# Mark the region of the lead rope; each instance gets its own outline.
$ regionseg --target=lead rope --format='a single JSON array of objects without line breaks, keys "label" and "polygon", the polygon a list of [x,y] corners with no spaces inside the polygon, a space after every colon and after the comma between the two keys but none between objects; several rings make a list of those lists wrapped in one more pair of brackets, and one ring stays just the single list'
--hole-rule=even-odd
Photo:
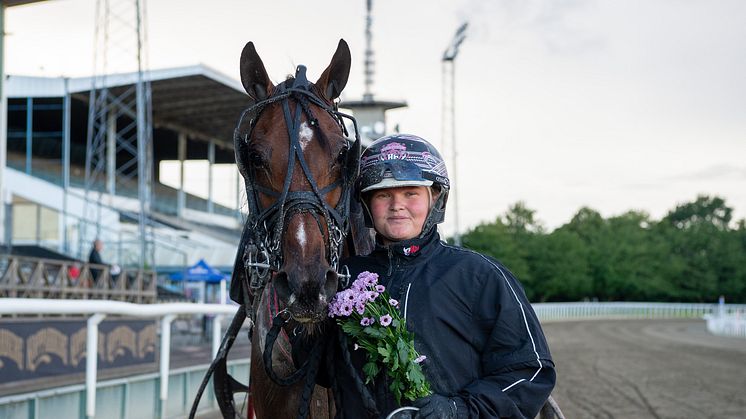
[{"label": "lead rope", "polygon": [[[217,369],[225,369],[226,358],[243,323],[246,318],[246,314],[244,309],[240,306],[223,338],[217,355],[210,365],[201,383],[196,395],[189,414],[189,418],[193,419],[199,406],[200,400],[206,387],[209,382],[210,378]],[[233,399],[233,388],[239,389],[240,383],[229,381],[225,391],[231,394],[216,394],[216,398],[219,402]],[[233,379],[229,375],[228,380]]]},{"label": "lead rope", "polygon": [[346,336],[343,332],[339,331],[338,333],[341,350],[346,367],[348,368],[352,377],[356,387],[362,398],[363,405],[368,412],[378,418],[379,413],[374,399],[359,373],[352,363]]},{"label": "lead rope", "polygon": [[279,377],[275,372],[272,366],[272,352],[277,338],[282,328],[289,320],[289,314],[286,310],[282,310],[274,317],[272,325],[266,336],[265,348],[263,354],[263,360],[265,371],[270,378],[277,384],[281,386],[288,386],[296,383],[305,377],[305,383],[303,388],[302,397],[298,412],[298,419],[307,419],[311,401],[311,397],[315,384],[316,377],[322,354],[320,340],[316,340],[309,357],[303,365],[287,377]]}]

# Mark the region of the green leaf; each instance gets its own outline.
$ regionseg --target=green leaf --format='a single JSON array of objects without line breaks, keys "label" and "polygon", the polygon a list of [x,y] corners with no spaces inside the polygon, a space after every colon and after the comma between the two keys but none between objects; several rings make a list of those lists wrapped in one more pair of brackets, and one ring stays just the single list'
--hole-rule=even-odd
[{"label": "green leaf", "polygon": [[384,357],[384,362],[388,362],[387,359],[389,358],[390,354],[390,353],[389,349],[382,347],[378,347],[377,351],[380,354]]},{"label": "green leaf", "polygon": [[368,326],[363,329],[363,332],[371,336],[381,339],[385,338],[385,334],[376,328],[374,327]]},{"label": "green leaf", "polygon": [[379,374],[380,370],[378,366],[375,362],[367,362],[363,367],[363,371],[366,376],[366,384],[367,384],[375,379],[374,378]]}]

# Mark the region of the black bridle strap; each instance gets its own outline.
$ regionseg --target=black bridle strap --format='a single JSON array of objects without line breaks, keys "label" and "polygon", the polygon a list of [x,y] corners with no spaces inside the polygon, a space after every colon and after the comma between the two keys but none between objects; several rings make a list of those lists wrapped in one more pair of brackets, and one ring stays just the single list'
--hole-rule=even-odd
[{"label": "black bridle strap", "polygon": [[263,353],[263,360],[265,372],[275,383],[281,386],[288,386],[297,382],[306,375],[313,360],[318,361],[320,349],[319,341],[315,342],[309,358],[301,367],[286,377],[281,377],[276,374],[272,366],[272,355],[274,346],[278,336],[283,327],[288,322],[281,317],[282,312],[275,316],[271,327],[266,336],[265,347]]},{"label": "black bridle strap", "polygon": [[233,405],[233,394],[237,392],[249,392],[248,387],[242,384],[229,375],[227,371],[227,356],[243,323],[246,318],[246,313],[243,307],[239,307],[234,317],[223,338],[219,349],[217,355],[209,367],[200,385],[191,408],[189,416],[190,419],[194,418],[199,405],[200,400],[211,376],[215,374],[214,387],[217,401],[220,408],[221,412],[232,412],[231,418],[235,416],[235,408]]}]

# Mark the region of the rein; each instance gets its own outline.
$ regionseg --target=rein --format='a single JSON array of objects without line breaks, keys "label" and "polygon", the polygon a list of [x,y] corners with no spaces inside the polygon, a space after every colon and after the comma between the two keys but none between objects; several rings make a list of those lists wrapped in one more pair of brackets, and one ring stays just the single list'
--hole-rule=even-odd
[{"label": "rein", "polygon": [[[340,271],[339,262],[342,248],[350,227],[348,222],[352,189],[358,170],[361,143],[356,120],[351,116],[338,111],[336,104],[330,104],[316,95],[307,79],[305,66],[299,65],[296,70],[295,78],[279,84],[271,96],[252,105],[243,111],[234,131],[234,143],[237,163],[245,152],[258,120],[267,106],[277,103],[281,104],[289,140],[287,169],[281,192],[269,189],[257,183],[253,166],[239,168],[244,176],[249,212],[242,234],[231,280],[231,298],[241,304],[222,340],[217,356],[212,362],[195,397],[189,417],[194,418],[199,402],[212,374],[214,378],[215,394],[223,417],[236,417],[233,395],[238,392],[249,392],[249,388],[236,380],[227,372],[227,355],[245,319],[251,318],[250,341],[252,336],[258,298],[275,272],[279,272],[283,259],[281,240],[285,230],[285,221],[294,213],[307,212],[313,215],[323,233],[322,219],[328,234],[326,254],[331,267],[337,274],[342,288],[346,288],[350,280],[349,270]],[[314,105],[324,110],[336,121],[345,137],[349,136],[343,119],[351,120],[356,140],[347,146],[342,178],[322,188],[317,183],[306,162],[299,139],[302,115],[306,116],[312,128],[321,134],[318,121],[309,105]],[[289,312],[282,310],[275,316],[272,327],[268,333],[263,358],[267,374],[278,385],[286,386],[305,378],[303,397],[299,411],[299,418],[307,417],[312,393],[321,358],[323,344],[317,338],[308,361],[288,377],[277,377],[272,368],[272,349],[281,329],[290,319]],[[296,166],[296,159],[301,170],[312,190],[290,191],[292,176]],[[341,191],[338,203],[332,208],[323,198],[339,186]],[[274,203],[265,209],[260,206],[259,193],[276,198]],[[241,136],[242,122],[250,114],[249,131]],[[297,102],[293,113],[290,108],[290,100]],[[242,281],[242,273],[248,279]]]}]

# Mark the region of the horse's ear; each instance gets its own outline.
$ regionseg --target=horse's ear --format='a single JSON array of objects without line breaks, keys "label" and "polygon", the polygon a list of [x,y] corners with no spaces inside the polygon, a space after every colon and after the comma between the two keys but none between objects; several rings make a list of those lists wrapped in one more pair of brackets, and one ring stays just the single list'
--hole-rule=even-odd
[{"label": "horse's ear", "polygon": [[240,63],[240,68],[241,80],[244,87],[249,96],[255,101],[259,101],[267,98],[272,88],[272,84],[261,59],[258,54],[252,42],[248,42],[245,46],[241,54]]},{"label": "horse's ear", "polygon": [[337,49],[329,65],[321,75],[316,83],[316,87],[318,88],[320,93],[324,95],[328,100],[332,101],[338,97],[346,85],[349,75],[351,63],[351,54],[347,43],[342,39],[340,39]]}]

